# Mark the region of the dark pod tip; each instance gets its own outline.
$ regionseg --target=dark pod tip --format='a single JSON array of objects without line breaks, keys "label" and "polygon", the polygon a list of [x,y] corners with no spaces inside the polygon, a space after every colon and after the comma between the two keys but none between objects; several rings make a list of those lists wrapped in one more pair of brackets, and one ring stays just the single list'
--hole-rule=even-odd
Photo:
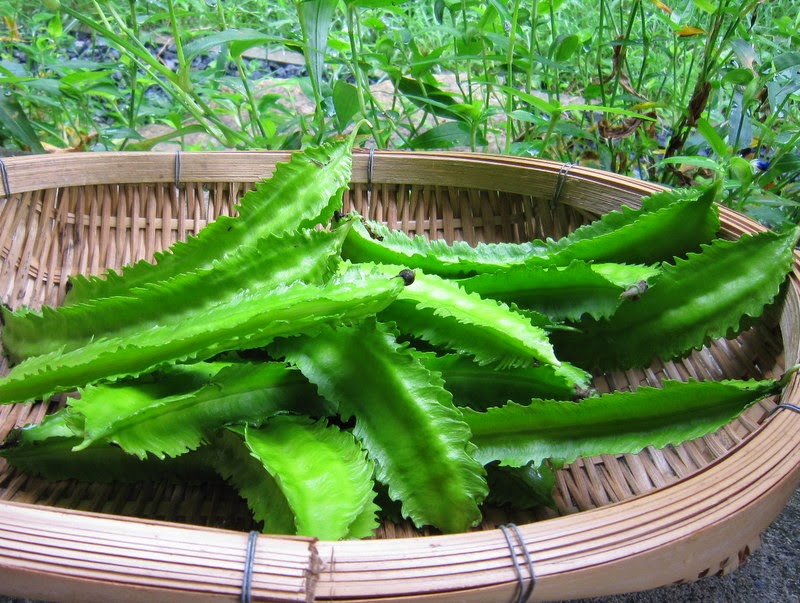
[{"label": "dark pod tip", "polygon": [[415,274],[413,270],[407,269],[402,269],[396,277],[402,278],[405,286],[409,286],[414,282],[415,278]]}]

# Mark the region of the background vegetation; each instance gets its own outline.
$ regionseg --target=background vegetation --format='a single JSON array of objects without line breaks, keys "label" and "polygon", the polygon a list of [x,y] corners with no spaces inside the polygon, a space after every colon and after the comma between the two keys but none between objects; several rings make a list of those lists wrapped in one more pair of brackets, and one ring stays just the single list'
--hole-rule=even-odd
[{"label": "background vegetation", "polygon": [[210,0],[49,0],[40,4],[21,0],[1,0],[2,40],[0,47],[0,144],[7,153],[76,150],[144,150],[177,145],[187,150],[217,148],[294,149],[346,132],[365,119],[364,131],[378,148],[463,149],[540,157],[581,164],[677,186],[725,177],[724,202],[774,227],[800,221],[800,17],[793,0],[753,1],[713,0],[417,0],[245,0],[235,3]]}]

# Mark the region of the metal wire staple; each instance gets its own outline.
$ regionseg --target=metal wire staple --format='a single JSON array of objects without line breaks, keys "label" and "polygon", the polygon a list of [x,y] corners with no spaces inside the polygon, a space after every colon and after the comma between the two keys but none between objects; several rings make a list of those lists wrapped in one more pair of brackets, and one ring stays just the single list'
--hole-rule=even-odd
[{"label": "metal wire staple", "polygon": [[4,195],[10,199],[11,195],[11,191],[9,183],[8,175],[6,166],[2,159],[0,159],[0,174],[4,188]]},{"label": "metal wire staple", "polygon": [[[531,556],[524,539],[518,527],[514,523],[499,526],[505,537],[511,556],[515,571],[517,575],[518,583],[515,593],[514,603],[526,603],[532,595],[534,590],[536,581],[533,563]],[[523,574],[522,567],[517,559],[516,545],[521,547],[525,557],[529,580],[526,587],[526,580]],[[511,534],[513,533],[516,543],[512,542]]]},{"label": "metal wire staple", "polygon": [[181,151],[182,150],[178,149],[175,154],[174,172],[175,176],[175,181],[174,183],[176,191],[180,189],[181,181]]},{"label": "metal wire staple", "polygon": [[374,163],[375,147],[374,143],[369,146],[369,152],[367,170],[367,210],[365,213],[368,217],[371,204],[373,185],[373,177]]},{"label": "metal wire staple", "polygon": [[247,545],[240,600],[241,603],[251,603],[252,593],[252,581],[257,540],[259,533],[258,531],[251,531],[248,536]]},{"label": "metal wire staple", "polygon": [[555,208],[559,201],[570,170],[577,164],[573,163],[565,163],[559,170],[553,196],[551,200],[551,208]]},{"label": "metal wire staple", "polygon": [[775,413],[781,409],[788,409],[800,413],[800,406],[788,403],[782,403],[775,406],[769,413],[770,416]]}]

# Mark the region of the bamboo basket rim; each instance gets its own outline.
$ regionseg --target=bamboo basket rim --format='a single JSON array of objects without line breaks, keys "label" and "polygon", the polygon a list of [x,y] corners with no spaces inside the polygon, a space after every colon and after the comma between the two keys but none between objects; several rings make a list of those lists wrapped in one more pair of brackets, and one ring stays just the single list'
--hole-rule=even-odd
[{"label": "bamboo basket rim", "polygon": [[[567,516],[516,526],[514,539],[503,529],[426,537],[332,542],[307,538],[258,535],[250,590],[254,600],[361,600],[512,600],[535,581],[532,600],[556,600],[643,590],[681,580],[692,580],[696,566],[724,572],[739,565],[721,541],[756,546],[758,534],[776,517],[800,481],[800,413],[783,410],[770,415],[754,433],[706,467],[671,484],[622,501]],[[116,600],[138,600],[144,595],[160,600],[217,600],[240,595],[249,534],[230,530],[4,501],[0,503],[0,573],[10,594],[27,594],[37,580],[36,596],[102,600],[112,591]],[[563,199],[580,187],[607,187],[611,191],[574,204],[577,209],[599,214],[617,207],[622,190],[632,200],[663,187],[624,176],[551,161],[476,153],[383,151],[355,152],[352,183],[427,183],[436,174],[436,185],[470,187],[470,172],[478,178],[488,170],[497,175],[498,189],[527,193],[534,184],[541,195],[552,196],[563,185]],[[288,158],[289,152],[216,151],[172,153],[79,153],[5,158],[2,194],[71,186],[152,182],[174,183],[231,181],[252,182],[264,177],[265,167]],[[800,353],[800,254],[796,253],[780,324],[787,365],[797,364]],[[764,229],[754,221],[726,207],[719,207],[724,231],[733,234]],[[800,400],[800,377],[793,375],[779,402],[797,405]],[[671,559],[681,547],[691,552],[693,559]],[[451,178],[448,168],[459,163],[471,166],[467,173],[460,169]],[[124,161],[126,178],[111,168]]]}]

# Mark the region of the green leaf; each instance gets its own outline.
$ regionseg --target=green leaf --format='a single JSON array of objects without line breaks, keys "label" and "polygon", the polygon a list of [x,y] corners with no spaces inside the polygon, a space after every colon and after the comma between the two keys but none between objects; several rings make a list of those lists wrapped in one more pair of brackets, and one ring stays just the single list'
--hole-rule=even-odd
[{"label": "green leaf", "polygon": [[721,158],[727,157],[729,153],[729,149],[723,138],[721,137],[707,119],[703,118],[698,119],[697,127],[698,131],[708,143],[716,155]]},{"label": "green leaf", "polygon": [[522,101],[552,116],[557,116],[564,112],[579,111],[601,112],[637,118],[646,121],[654,121],[653,116],[626,109],[602,105],[582,104],[572,104],[562,105],[556,100],[550,102],[533,94],[527,93],[509,86],[502,85],[497,87],[512,96],[518,98]]},{"label": "green leaf", "polygon": [[800,51],[785,51],[778,54],[773,57],[772,61],[774,65],[775,72],[779,72],[790,69],[799,65],[800,65]]},{"label": "green leaf", "polygon": [[435,80],[431,81],[403,77],[398,81],[397,86],[398,91],[414,104],[438,117],[449,119],[461,120],[464,118],[457,112],[452,110],[452,106],[458,104],[454,94],[442,89]]},{"label": "green leaf", "polygon": [[558,62],[564,62],[570,59],[576,51],[580,43],[580,39],[578,35],[574,34],[567,35],[563,34],[557,37],[553,42],[551,51],[553,59]]},{"label": "green leaf", "polygon": [[339,80],[334,84],[333,91],[333,100],[339,132],[346,129],[360,109],[358,96],[358,92],[355,86],[343,80]]},{"label": "green leaf", "polygon": [[330,30],[339,0],[299,0],[297,5],[299,20],[303,33],[304,43],[303,50],[312,80],[317,91],[322,90],[323,82],[323,73],[325,65],[328,46],[328,39]]},{"label": "green leaf", "polygon": [[757,381],[681,382],[668,380],[663,383],[663,388],[640,387],[634,392],[616,392],[586,399],[579,403],[548,400],[534,400],[528,405],[510,403],[500,408],[491,408],[483,413],[461,409],[473,433],[473,442],[479,447],[475,457],[484,463],[499,461],[501,465],[520,467],[532,463],[537,465],[547,459],[557,459],[569,464],[578,458],[607,454],[636,454],[649,445],[658,448],[707,435],[728,423],[752,403],[779,390],[779,383],[773,380]]},{"label": "green leaf", "polygon": [[499,86],[505,93],[511,95],[549,115],[554,114],[559,114],[562,110],[561,105],[557,103],[551,103],[544,99],[532,94],[521,91],[509,86]]},{"label": "green leaf", "polygon": [[662,159],[656,165],[659,167],[666,165],[673,164],[679,165],[684,164],[713,170],[717,172],[722,171],[722,166],[717,162],[707,157],[695,155],[689,156],[674,156]]},{"label": "green leaf", "polygon": [[15,96],[3,94],[0,97],[0,125],[5,128],[23,149],[26,148],[36,152],[44,153],[44,150],[40,141],[23,109]]},{"label": "green leaf", "polygon": [[345,5],[363,8],[391,8],[402,3],[404,0],[345,0]]},{"label": "green leaf", "polygon": [[468,147],[471,143],[471,130],[468,124],[462,121],[450,121],[435,126],[406,142],[403,146],[407,148],[422,150],[431,149],[446,149],[454,147]]},{"label": "green leaf", "polygon": [[756,76],[751,69],[744,68],[729,69],[722,78],[722,82],[741,86],[749,84]]},{"label": "green leaf", "polygon": [[48,33],[51,38],[56,39],[60,38],[63,33],[63,26],[61,18],[60,13],[56,12],[56,13],[48,22],[48,27],[47,25]]},{"label": "green leaf", "polygon": [[712,14],[717,11],[717,4],[710,0],[692,0],[692,3],[700,9],[707,13]]},{"label": "green leaf", "polygon": [[239,29],[231,28],[220,32],[216,32],[196,37],[183,46],[185,58],[190,62],[194,57],[226,44],[230,45],[230,52],[234,57],[255,46],[263,46],[280,40],[273,36],[269,36],[259,31],[245,28]]},{"label": "green leaf", "polygon": [[538,9],[540,14],[545,14],[556,11],[560,8],[564,1],[565,0],[540,0],[538,3]]},{"label": "green leaf", "polygon": [[462,532],[481,520],[479,505],[487,493],[483,467],[471,457],[470,434],[439,377],[427,369],[411,354],[397,343],[384,326],[368,323],[361,326],[321,332],[317,337],[283,340],[273,345],[275,351],[297,366],[325,397],[337,403],[343,420],[355,417],[354,433],[375,463],[377,479],[387,485],[392,499],[402,501],[402,512],[419,526],[432,525],[446,532]]},{"label": "green leaf", "polygon": [[163,134],[134,142],[126,145],[125,149],[132,151],[150,151],[156,145],[192,134],[199,133],[208,131],[202,125],[198,124],[191,124],[168,131]]}]

